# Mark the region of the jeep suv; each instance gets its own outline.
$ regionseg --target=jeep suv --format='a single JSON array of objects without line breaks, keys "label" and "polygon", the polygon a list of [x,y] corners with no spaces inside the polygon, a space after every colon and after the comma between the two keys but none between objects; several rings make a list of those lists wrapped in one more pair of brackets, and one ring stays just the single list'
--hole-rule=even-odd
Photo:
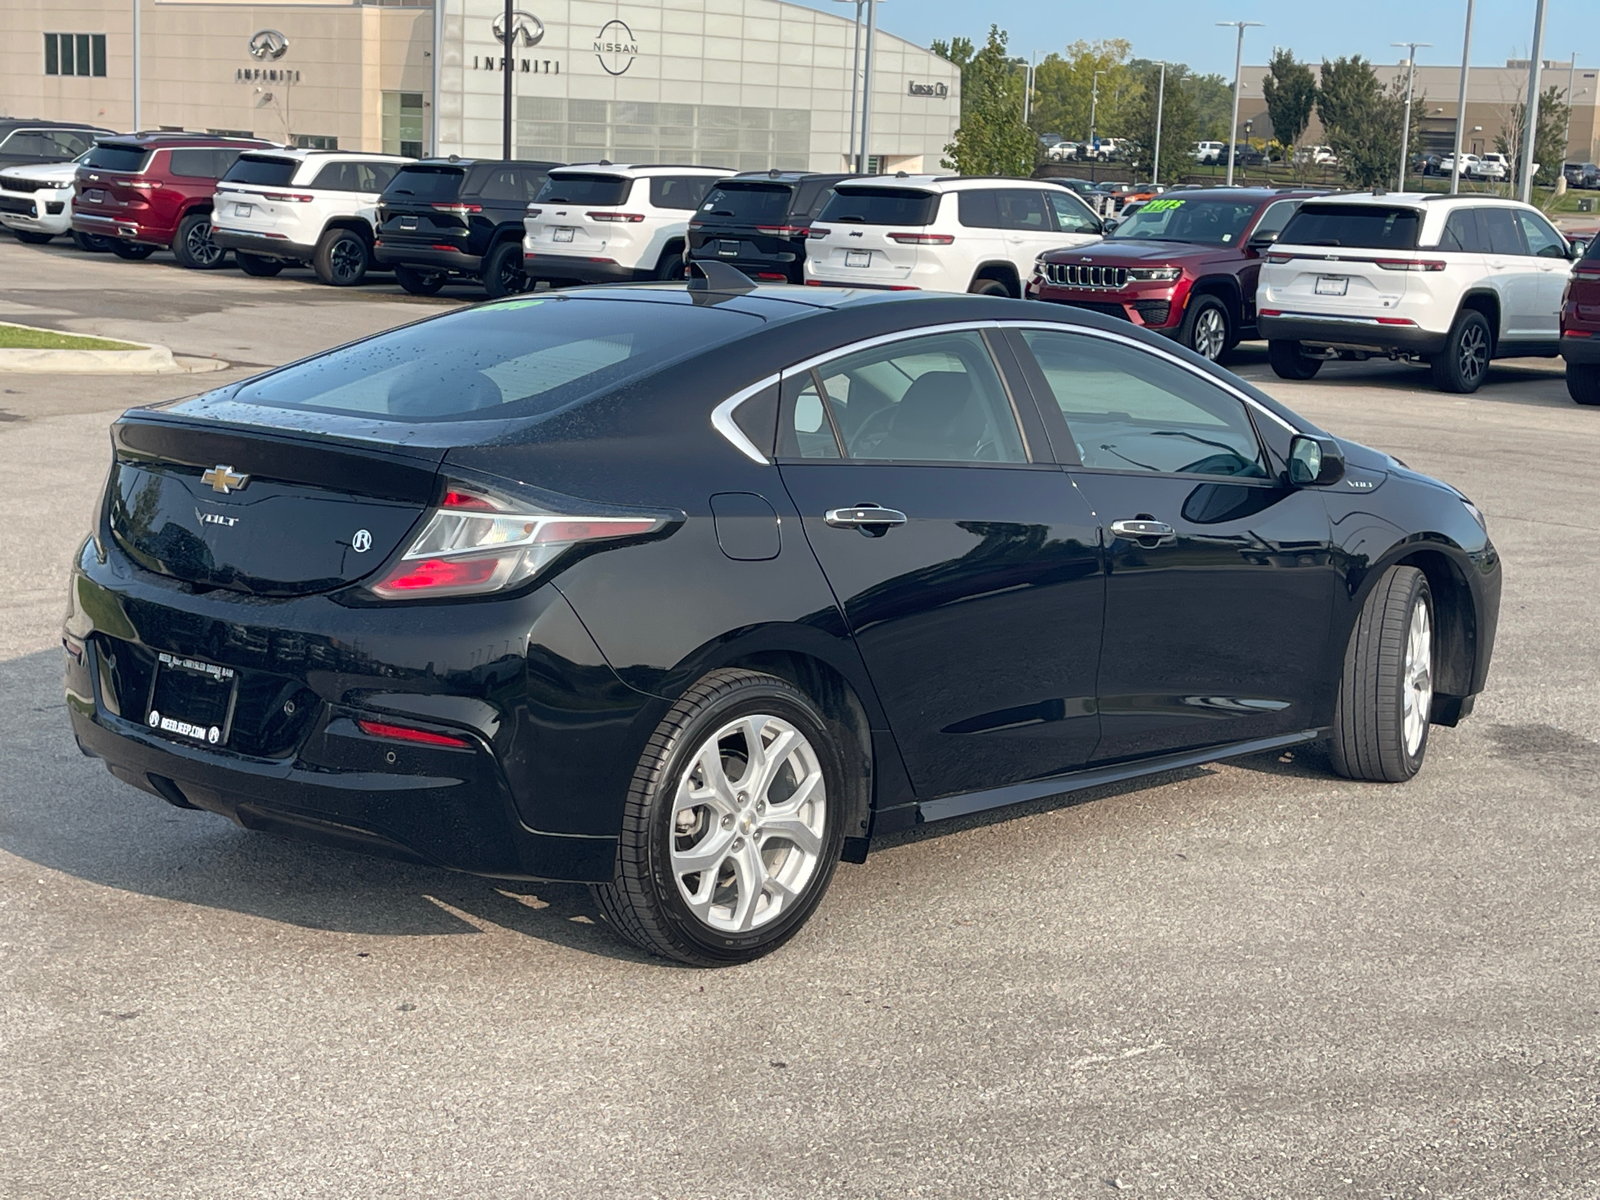
[{"label": "jeep suv", "polygon": [[841,181],[811,228],[805,271],[806,284],[869,288],[920,289],[1019,297],[1039,253],[1062,247],[1082,246],[1099,240],[1105,224],[1072,189],[1048,180],[898,174]]},{"label": "jeep suv", "polygon": [[424,160],[403,166],[384,192],[378,207],[377,262],[392,266],[402,289],[413,295],[433,295],[452,279],[479,280],[488,296],[498,297],[523,291],[529,285],[523,270],[523,219],[529,202],[539,192],[556,163],[535,161],[484,161],[454,158]]},{"label": "jeep suv", "polygon": [[715,184],[735,173],[715,166],[620,165],[601,162],[555,169],[526,212],[524,241],[525,267],[529,277],[559,283],[593,283],[653,279],[685,278],[688,224]]},{"label": "jeep suv", "polygon": [[77,158],[90,148],[98,139],[115,135],[114,131],[85,124],[34,119],[0,118],[0,168],[49,163],[65,163]]},{"label": "jeep suv", "polygon": [[1587,253],[1574,267],[1563,297],[1560,318],[1560,351],[1566,365],[1566,378],[1569,394],[1574,401],[1583,405],[1600,405],[1600,236],[1587,243]]},{"label": "jeep suv", "polygon": [[833,194],[833,185],[850,175],[775,171],[749,172],[718,181],[688,224],[688,260],[719,260],[758,280],[802,284],[807,239],[813,219]]},{"label": "jeep suv", "polygon": [[1429,363],[1436,388],[1465,394],[1479,388],[1492,358],[1558,355],[1562,298],[1577,250],[1532,206],[1484,195],[1379,193],[1307,200],[1269,252],[1260,276],[1258,322],[1269,343],[1269,357],[1276,374],[1287,379],[1309,379],[1327,358],[1367,358],[1374,354]]},{"label": "jeep suv", "polygon": [[170,131],[113,137],[98,142],[78,170],[72,225],[76,232],[107,237],[114,253],[125,259],[146,259],[159,248],[170,248],[181,265],[201,269],[216,269],[224,264],[226,251],[211,239],[214,187],[242,152],[275,147],[274,142]]},{"label": "jeep suv", "polygon": [[1038,257],[1027,286],[1027,298],[1084,308],[1129,321],[1173,339],[1212,361],[1241,340],[1256,337],[1256,294],[1262,254],[1310,194],[1258,188],[1177,191],[1147,200],[1138,211],[1113,224],[1104,242],[1079,249],[1046,252]]},{"label": "jeep suv", "polygon": [[80,250],[99,252],[107,250],[106,240],[71,231],[74,196],[74,183],[77,167],[86,153],[68,162],[14,167],[0,170],[0,224],[9,229],[20,242],[37,245],[47,243],[60,234],[69,233]]},{"label": "jeep suv", "polygon": [[342,151],[289,149],[241,154],[215,188],[212,238],[219,247],[233,250],[240,269],[252,276],[274,276],[287,265],[310,263],[320,283],[336,286],[354,286],[364,280],[372,260],[375,217],[381,193],[410,158]]}]

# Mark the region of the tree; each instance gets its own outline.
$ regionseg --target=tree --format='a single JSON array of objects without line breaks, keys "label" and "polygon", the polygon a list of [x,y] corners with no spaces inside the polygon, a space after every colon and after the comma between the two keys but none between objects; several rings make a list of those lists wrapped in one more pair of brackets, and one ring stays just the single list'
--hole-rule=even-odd
[{"label": "tree", "polygon": [[[1565,89],[1553,85],[1541,93],[1535,138],[1533,160],[1537,167],[1534,177],[1535,184],[1549,185],[1560,172],[1565,156],[1568,106],[1564,101]],[[1520,100],[1512,106],[1509,119],[1502,121],[1502,131],[1496,136],[1496,150],[1507,157],[1512,165],[1512,174],[1508,182],[1516,184],[1521,168],[1521,150],[1526,120],[1526,105]]]},{"label": "tree", "polygon": [[[1057,132],[1070,140],[1088,141],[1092,107],[1094,111],[1096,131],[1101,136],[1123,136],[1123,105],[1132,99],[1134,82],[1127,62],[1132,46],[1122,38],[1091,43],[1079,41],[1067,47],[1064,55],[1051,54],[1038,64],[1034,74],[1034,102],[1030,123],[1035,132]],[[1103,72],[1098,83],[1098,105],[1093,104],[1095,71]]]},{"label": "tree", "polygon": [[[1339,157],[1342,174],[1351,185],[1363,190],[1395,182],[1400,169],[1400,142],[1405,109],[1405,78],[1399,75],[1387,91],[1380,85],[1373,67],[1358,55],[1322,64],[1316,107],[1326,132],[1327,144]],[[1419,146],[1421,115],[1426,107],[1420,95],[1413,97],[1411,146]]]},{"label": "tree", "polygon": [[1161,110],[1160,153],[1161,179],[1171,181],[1193,168],[1188,152],[1195,137],[1196,116],[1190,89],[1185,86],[1189,79],[1189,69],[1182,63],[1167,64],[1163,101],[1159,64],[1136,59],[1130,66],[1136,85],[1126,110],[1123,129],[1129,140],[1129,161],[1136,173],[1148,173],[1153,165],[1158,104]]},{"label": "tree", "polygon": [[1037,157],[1037,139],[1022,120],[1023,78],[1006,54],[1007,34],[992,24],[986,45],[972,55],[970,41],[955,38],[947,48],[952,62],[956,62],[955,54],[966,52],[967,58],[958,64],[962,69],[962,117],[954,141],[944,147],[946,157],[941,165],[965,175],[1030,175]]},{"label": "tree", "polygon": [[1296,60],[1291,50],[1275,47],[1262,87],[1275,141],[1292,150],[1306,131],[1317,97],[1316,79],[1309,66]]},{"label": "tree", "polygon": [[1196,119],[1195,135],[1197,140],[1229,140],[1229,125],[1232,114],[1232,85],[1220,74],[1202,75],[1186,75],[1184,85],[1194,108]]}]

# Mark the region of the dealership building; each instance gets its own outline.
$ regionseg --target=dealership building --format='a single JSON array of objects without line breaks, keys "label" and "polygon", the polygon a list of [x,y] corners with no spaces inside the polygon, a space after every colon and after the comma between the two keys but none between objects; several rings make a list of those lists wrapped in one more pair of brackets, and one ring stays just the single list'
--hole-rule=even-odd
[{"label": "dealership building", "polygon": [[[0,42],[0,115],[84,121],[124,131],[134,126],[134,4],[140,5],[140,125],[246,134],[309,147],[500,157],[505,66],[513,83],[513,145],[518,157],[567,161],[665,162],[836,171],[847,166],[851,131],[854,7],[841,5],[842,16],[776,0],[517,0],[507,62],[503,4],[482,0],[259,3],[218,0],[4,0],[9,32]],[[959,121],[959,70],[931,52],[879,31],[873,57],[870,157],[883,170],[934,170]]]}]

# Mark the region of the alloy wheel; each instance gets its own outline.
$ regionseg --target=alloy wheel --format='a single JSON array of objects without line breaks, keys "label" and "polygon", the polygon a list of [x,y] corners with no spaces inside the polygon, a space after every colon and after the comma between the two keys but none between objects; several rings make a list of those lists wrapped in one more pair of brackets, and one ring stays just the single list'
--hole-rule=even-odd
[{"label": "alloy wheel", "polygon": [[723,933],[745,933],[771,923],[802,899],[821,862],[828,796],[817,751],[795,725],[774,715],[744,715],[722,726],[699,747],[678,782],[670,818],[670,869],[679,894],[691,913],[708,928]]},{"label": "alloy wheel", "polygon": [[330,257],[331,272],[337,280],[342,282],[355,279],[361,272],[365,255],[360,243],[351,238],[341,238],[332,246]]},{"label": "alloy wheel", "polygon": [[1194,350],[1208,360],[1215,361],[1225,349],[1227,333],[1226,323],[1223,312],[1219,308],[1211,307],[1201,313],[1196,322],[1194,333]]},{"label": "alloy wheel", "polygon": [[499,276],[498,283],[502,294],[519,294],[527,288],[525,273],[516,264],[512,255],[504,255],[499,268]]},{"label": "alloy wheel", "polygon": [[1433,690],[1431,670],[1432,637],[1429,605],[1419,596],[1413,608],[1408,630],[1405,661],[1402,676],[1403,700],[1403,736],[1407,755],[1415,756],[1420,749],[1429,723]]},{"label": "alloy wheel", "polygon": [[185,248],[190,258],[203,267],[209,267],[219,262],[224,252],[214,241],[212,235],[212,225],[208,222],[196,222],[190,227],[185,238]]},{"label": "alloy wheel", "polygon": [[1473,323],[1462,330],[1458,348],[1458,360],[1462,377],[1469,385],[1475,385],[1485,373],[1488,359],[1488,335],[1482,326]]}]

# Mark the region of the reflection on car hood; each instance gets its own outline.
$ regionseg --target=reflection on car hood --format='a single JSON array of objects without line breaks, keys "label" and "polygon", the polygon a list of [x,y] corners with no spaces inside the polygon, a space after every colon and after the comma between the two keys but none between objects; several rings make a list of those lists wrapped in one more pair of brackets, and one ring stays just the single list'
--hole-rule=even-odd
[{"label": "reflection on car hood", "polygon": [[1155,265],[1203,258],[1230,250],[1225,246],[1213,246],[1196,243],[1134,239],[1110,239],[1079,248],[1064,248],[1051,253],[1048,260],[1060,263],[1086,263],[1105,266]]},{"label": "reflection on car hood", "polygon": [[0,173],[0,186],[8,178],[15,178],[32,182],[59,182],[63,184],[69,183],[74,179],[77,168],[76,162],[70,162],[11,167]]}]

